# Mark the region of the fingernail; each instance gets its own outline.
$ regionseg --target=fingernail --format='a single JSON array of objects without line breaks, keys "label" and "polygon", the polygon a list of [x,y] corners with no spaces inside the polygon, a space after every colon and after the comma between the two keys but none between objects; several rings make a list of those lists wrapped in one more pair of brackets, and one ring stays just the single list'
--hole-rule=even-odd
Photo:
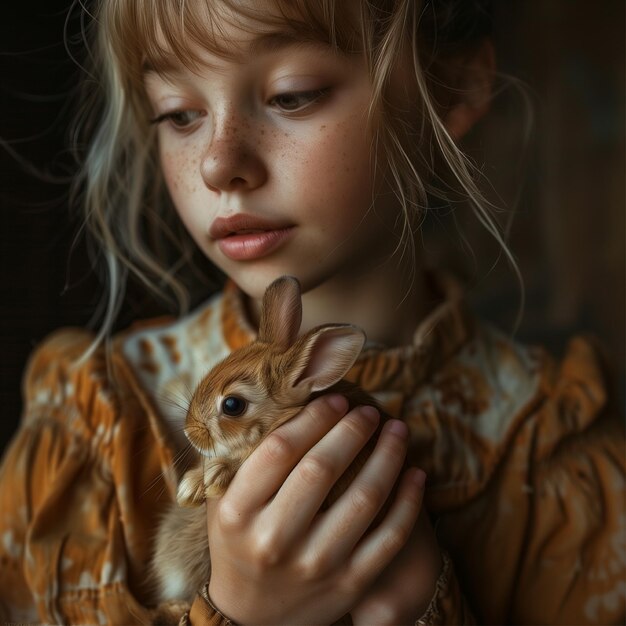
[{"label": "fingernail", "polygon": [[346,412],[348,407],[346,398],[344,396],[337,394],[329,395],[326,399],[328,403],[335,411],[340,412]]},{"label": "fingernail", "polygon": [[358,407],[359,412],[363,417],[369,421],[373,422],[377,422],[379,419],[379,412],[376,408],[367,405],[363,405]]},{"label": "fingernail", "polygon": [[386,427],[387,431],[394,434],[399,437],[404,438],[408,437],[408,427],[403,421],[394,419],[387,422]]}]

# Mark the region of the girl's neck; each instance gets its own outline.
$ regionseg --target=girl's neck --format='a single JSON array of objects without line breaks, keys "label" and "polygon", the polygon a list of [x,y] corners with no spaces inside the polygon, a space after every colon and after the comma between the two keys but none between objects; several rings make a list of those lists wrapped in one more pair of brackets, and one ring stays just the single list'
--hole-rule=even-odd
[{"label": "girl's neck", "polygon": [[345,281],[337,280],[323,285],[303,295],[303,314],[302,333],[320,324],[329,322],[350,323],[360,327],[366,332],[368,341],[387,346],[403,345],[411,342],[417,325],[427,314],[432,306],[432,297],[427,289],[424,273],[419,271],[410,287],[396,279],[391,279],[382,272],[365,276],[357,283],[353,278]]},{"label": "girl's neck", "polygon": [[[351,271],[347,276],[337,275],[302,295],[303,313],[301,334],[324,323],[351,323],[365,330],[368,341],[389,347],[411,343],[417,326],[438,302],[430,288],[424,270],[416,270],[414,281],[399,280],[397,269],[383,265],[373,269],[367,270],[356,276]],[[248,300],[247,308],[252,322],[257,328],[260,314],[260,302]]]}]

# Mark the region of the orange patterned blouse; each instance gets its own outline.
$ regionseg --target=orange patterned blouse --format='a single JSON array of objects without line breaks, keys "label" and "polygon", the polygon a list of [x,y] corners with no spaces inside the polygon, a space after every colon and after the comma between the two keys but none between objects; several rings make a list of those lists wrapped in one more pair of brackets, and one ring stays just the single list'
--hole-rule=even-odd
[{"label": "orange patterned blouse", "polygon": [[[429,624],[623,624],[626,616],[626,522],[624,478],[624,435],[614,407],[609,400],[603,362],[591,339],[573,338],[561,363],[540,348],[523,346],[468,313],[459,284],[443,274],[436,281],[443,301],[417,328],[411,345],[388,349],[367,345],[349,377],[378,398],[389,413],[405,419],[411,430],[411,458],[429,474],[426,502],[446,557],[431,606],[418,623]],[[179,433],[186,399],[201,376],[228,352],[250,341],[255,336],[243,313],[240,293],[231,285],[192,314],[177,320],[162,318],[134,326],[114,339],[108,365],[103,347],[81,363],[76,362],[94,337],[83,330],[65,329],[52,334],[32,355],[24,379],[25,409],[21,424],[0,466],[0,621],[62,623],[151,623],[155,618],[144,583],[158,516],[174,496],[177,476],[174,460],[182,445]],[[199,595],[186,622],[217,624],[229,623]]]}]

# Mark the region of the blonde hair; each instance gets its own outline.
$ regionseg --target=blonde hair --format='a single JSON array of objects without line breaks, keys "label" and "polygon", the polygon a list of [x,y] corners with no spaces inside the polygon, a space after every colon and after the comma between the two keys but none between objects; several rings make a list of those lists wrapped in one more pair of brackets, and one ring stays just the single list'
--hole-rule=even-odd
[{"label": "blonde hair", "polygon": [[[74,188],[76,203],[81,205],[93,255],[104,272],[107,288],[101,309],[102,321],[93,348],[109,335],[122,303],[129,272],[152,291],[177,304],[180,313],[187,311],[193,298],[193,287],[199,285],[198,276],[184,276],[184,267],[194,267],[195,246],[172,208],[158,165],[155,129],[150,124],[142,77],[146,62],[158,72],[166,53],[174,54],[184,65],[196,69],[200,63],[190,43],[219,54],[228,54],[219,35],[225,19],[237,22],[242,13],[258,23],[274,22],[295,32],[301,39],[321,40],[341,52],[365,54],[372,82],[370,117],[374,145],[381,148],[386,168],[404,215],[404,227],[397,250],[413,256],[414,235],[433,196],[455,204],[462,198],[482,225],[498,243],[520,281],[523,302],[523,285],[520,272],[493,213],[497,208],[489,203],[478,187],[479,173],[446,130],[430,92],[433,67],[438,60],[463,45],[469,45],[486,35],[480,19],[472,19],[469,7],[481,18],[482,0],[429,2],[414,0],[362,0],[356,4],[342,0],[275,0],[280,17],[268,18],[266,13],[251,7],[242,8],[236,0],[132,0],[100,0],[90,25],[90,56],[83,111],[77,118],[74,144],[86,146]],[[400,122],[391,109],[389,94],[392,69],[408,44],[412,69],[419,96],[415,124]]]}]

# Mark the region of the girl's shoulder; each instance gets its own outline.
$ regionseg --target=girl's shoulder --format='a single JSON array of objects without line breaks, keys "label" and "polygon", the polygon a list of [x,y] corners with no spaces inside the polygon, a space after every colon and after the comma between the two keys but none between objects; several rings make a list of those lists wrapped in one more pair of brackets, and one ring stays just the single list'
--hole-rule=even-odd
[{"label": "girl's shoulder", "polygon": [[474,318],[471,334],[459,349],[429,376],[403,404],[403,414],[413,433],[414,456],[431,477],[430,505],[442,510],[461,505],[485,491],[497,476],[508,468],[532,468],[536,471],[575,473],[582,459],[612,459],[624,441],[609,368],[601,344],[592,336],[582,335],[571,337],[562,356],[556,358],[546,347],[519,342],[489,323]]},{"label": "girl's shoulder", "polygon": [[519,342],[490,325],[481,321],[474,344],[469,346],[469,352],[483,351],[478,366],[491,384],[491,393],[499,396],[500,406],[507,397],[516,396],[523,398],[521,404],[529,416],[539,412],[543,415],[541,429],[553,428],[553,438],[557,438],[557,431],[564,435],[583,431],[608,411],[613,410],[613,377],[605,349],[595,336],[583,333],[570,337],[561,356],[557,356],[542,345]]},{"label": "girl's shoulder", "polygon": [[18,436],[31,437],[33,441],[45,436],[64,442],[61,447],[68,450],[77,445],[95,444],[101,440],[104,447],[120,420],[123,398],[128,395],[127,387],[123,384],[124,378],[111,355],[111,348],[104,343],[95,344],[96,336],[94,332],[82,328],[66,327],[52,332],[35,349],[30,356],[23,375],[22,384],[23,407]]},{"label": "girl's shoulder", "polygon": [[99,341],[95,332],[81,328],[67,327],[56,330],[46,337],[30,355],[23,377],[22,388],[24,403],[22,425],[36,419],[57,420],[67,423],[80,417],[81,421],[112,421],[120,411],[134,404],[134,400],[146,391],[153,398],[165,395],[176,381],[187,389],[194,383],[189,379],[199,372],[204,372],[234,348],[249,341],[254,332],[243,323],[239,300],[231,287],[213,296],[191,313],[180,317],[164,316],[136,321],[112,337]]},{"label": "girl's shoulder", "polygon": [[567,343],[562,355],[557,356],[542,345],[520,342],[485,321],[476,321],[474,336],[434,381],[440,380],[444,390],[449,381],[464,379],[472,382],[464,388],[472,401],[467,403],[469,421],[475,434],[497,448],[509,448],[513,442],[526,437],[532,440],[534,460],[547,459],[566,441],[577,439],[586,440],[587,433],[604,430],[611,421],[617,422],[618,412],[616,403],[613,374],[604,348],[599,340],[591,334],[573,335]]}]

